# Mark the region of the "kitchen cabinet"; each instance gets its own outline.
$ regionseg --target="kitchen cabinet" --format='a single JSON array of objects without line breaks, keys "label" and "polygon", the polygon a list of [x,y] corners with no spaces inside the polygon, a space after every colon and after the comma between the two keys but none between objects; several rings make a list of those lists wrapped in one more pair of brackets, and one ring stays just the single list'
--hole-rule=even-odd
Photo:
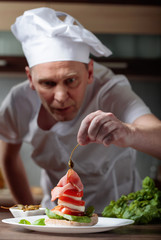
[{"label": "kitchen cabinet", "polygon": [[[161,1],[139,0],[133,0],[129,1],[125,0],[81,0],[83,1],[75,0],[70,0],[72,1],[64,0],[55,1],[49,0],[43,1],[39,0],[31,1],[32,0],[24,1],[6,1],[0,1],[0,31],[10,31],[11,24],[15,22],[16,17],[23,14],[24,11],[30,9],[40,7],[50,7],[56,10],[67,12],[79,20],[81,24],[91,31],[97,34],[129,35],[142,35],[146,36],[147,35],[156,36],[161,35],[161,29],[160,25],[161,21]],[[117,72],[119,71],[126,74],[136,73],[136,69],[139,73],[145,69],[146,75],[150,75],[154,73],[160,79],[161,72],[160,67],[161,59],[147,59],[146,61],[138,59],[115,59],[109,60],[105,59],[98,59],[109,66]],[[0,72],[20,72],[24,71],[24,66],[26,65],[26,61],[23,56],[4,56],[0,55]]]},{"label": "kitchen cabinet", "polygon": [[[6,31],[10,30],[11,25],[19,15],[23,14],[24,11],[30,9],[40,7],[50,7],[56,10],[68,12],[70,14],[80,21],[81,24],[91,31],[98,33],[110,33],[136,34],[161,34],[161,29],[160,25],[161,21],[161,5],[151,5],[147,4],[151,1],[141,1],[140,5],[139,1],[135,1],[139,4],[137,5],[133,1],[83,1],[0,1],[0,31]],[[126,2],[132,2],[133,4],[123,4]],[[111,4],[113,2],[116,4]]]}]

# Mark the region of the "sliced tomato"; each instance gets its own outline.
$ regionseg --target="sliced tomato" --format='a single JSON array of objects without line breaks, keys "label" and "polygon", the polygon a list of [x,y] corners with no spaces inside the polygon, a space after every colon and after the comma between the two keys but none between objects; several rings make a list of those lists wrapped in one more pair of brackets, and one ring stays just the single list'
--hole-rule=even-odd
[{"label": "sliced tomato", "polygon": [[69,189],[67,190],[63,193],[74,197],[83,197],[83,191],[80,191],[80,192],[75,189]]},{"label": "sliced tomato", "polygon": [[65,207],[64,206],[61,210],[62,213],[65,214],[77,216],[83,216],[84,214],[85,213],[77,210],[75,210]]},{"label": "sliced tomato", "polygon": [[58,197],[60,198],[58,199],[64,202],[65,202],[78,206],[84,206],[85,205],[85,201],[81,200],[76,200],[72,198],[64,196],[60,196],[62,197]]},{"label": "sliced tomato", "polygon": [[65,206],[58,205],[54,207],[51,211],[61,211],[61,209]]},{"label": "sliced tomato", "polygon": [[84,212],[83,212],[76,210],[71,209],[71,208],[60,205],[59,205],[55,207],[50,211],[62,212],[60,213],[76,216],[84,216]]}]

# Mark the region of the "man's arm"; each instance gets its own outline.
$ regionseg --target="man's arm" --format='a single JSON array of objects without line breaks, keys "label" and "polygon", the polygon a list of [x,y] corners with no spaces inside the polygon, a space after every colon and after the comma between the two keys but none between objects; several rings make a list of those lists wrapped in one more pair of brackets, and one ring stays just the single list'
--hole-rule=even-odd
[{"label": "man's arm", "polygon": [[26,205],[33,204],[34,204],[34,200],[31,193],[25,170],[21,159],[19,153],[21,146],[21,144],[12,144],[1,141],[0,142],[0,163],[5,180],[16,202],[17,203]]},{"label": "man's arm", "polygon": [[137,150],[144,152],[157,158],[161,160],[161,121],[156,117],[152,114],[147,114],[142,116],[138,118],[131,124],[127,124],[122,122],[118,119],[111,113],[106,113],[101,111],[97,111],[90,114],[82,121],[78,134],[77,138],[79,145],[83,145],[87,144],[91,142],[95,142],[104,144],[105,146],[109,146],[110,144],[114,144],[120,147],[131,147]]},{"label": "man's arm", "polygon": [[161,121],[152,114],[147,114],[149,115],[144,115],[135,120],[133,124],[132,125],[132,137],[131,147],[132,147],[140,151],[144,152],[153,156],[159,159],[161,159]]}]

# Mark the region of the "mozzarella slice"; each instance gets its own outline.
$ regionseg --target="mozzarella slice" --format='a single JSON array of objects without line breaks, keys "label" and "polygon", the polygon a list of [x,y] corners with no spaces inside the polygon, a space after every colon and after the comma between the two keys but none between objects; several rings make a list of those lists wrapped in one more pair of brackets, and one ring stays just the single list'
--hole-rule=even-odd
[{"label": "mozzarella slice", "polygon": [[62,205],[70,208],[74,210],[77,210],[83,212],[85,211],[85,206],[77,206],[70,203],[65,202],[60,200],[58,200],[58,205]]},{"label": "mozzarella slice", "polygon": [[75,200],[79,200],[78,201],[82,199],[81,197],[77,197],[66,194],[63,194],[63,196],[69,197]]}]

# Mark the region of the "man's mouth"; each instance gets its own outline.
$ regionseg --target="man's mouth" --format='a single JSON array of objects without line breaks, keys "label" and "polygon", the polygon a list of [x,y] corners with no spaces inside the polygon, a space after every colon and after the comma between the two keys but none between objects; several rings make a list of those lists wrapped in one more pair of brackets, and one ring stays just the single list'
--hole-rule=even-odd
[{"label": "man's mouth", "polygon": [[51,108],[51,110],[54,114],[54,112],[57,113],[64,113],[68,111],[73,107],[71,106],[67,106],[69,107],[57,108]]}]

